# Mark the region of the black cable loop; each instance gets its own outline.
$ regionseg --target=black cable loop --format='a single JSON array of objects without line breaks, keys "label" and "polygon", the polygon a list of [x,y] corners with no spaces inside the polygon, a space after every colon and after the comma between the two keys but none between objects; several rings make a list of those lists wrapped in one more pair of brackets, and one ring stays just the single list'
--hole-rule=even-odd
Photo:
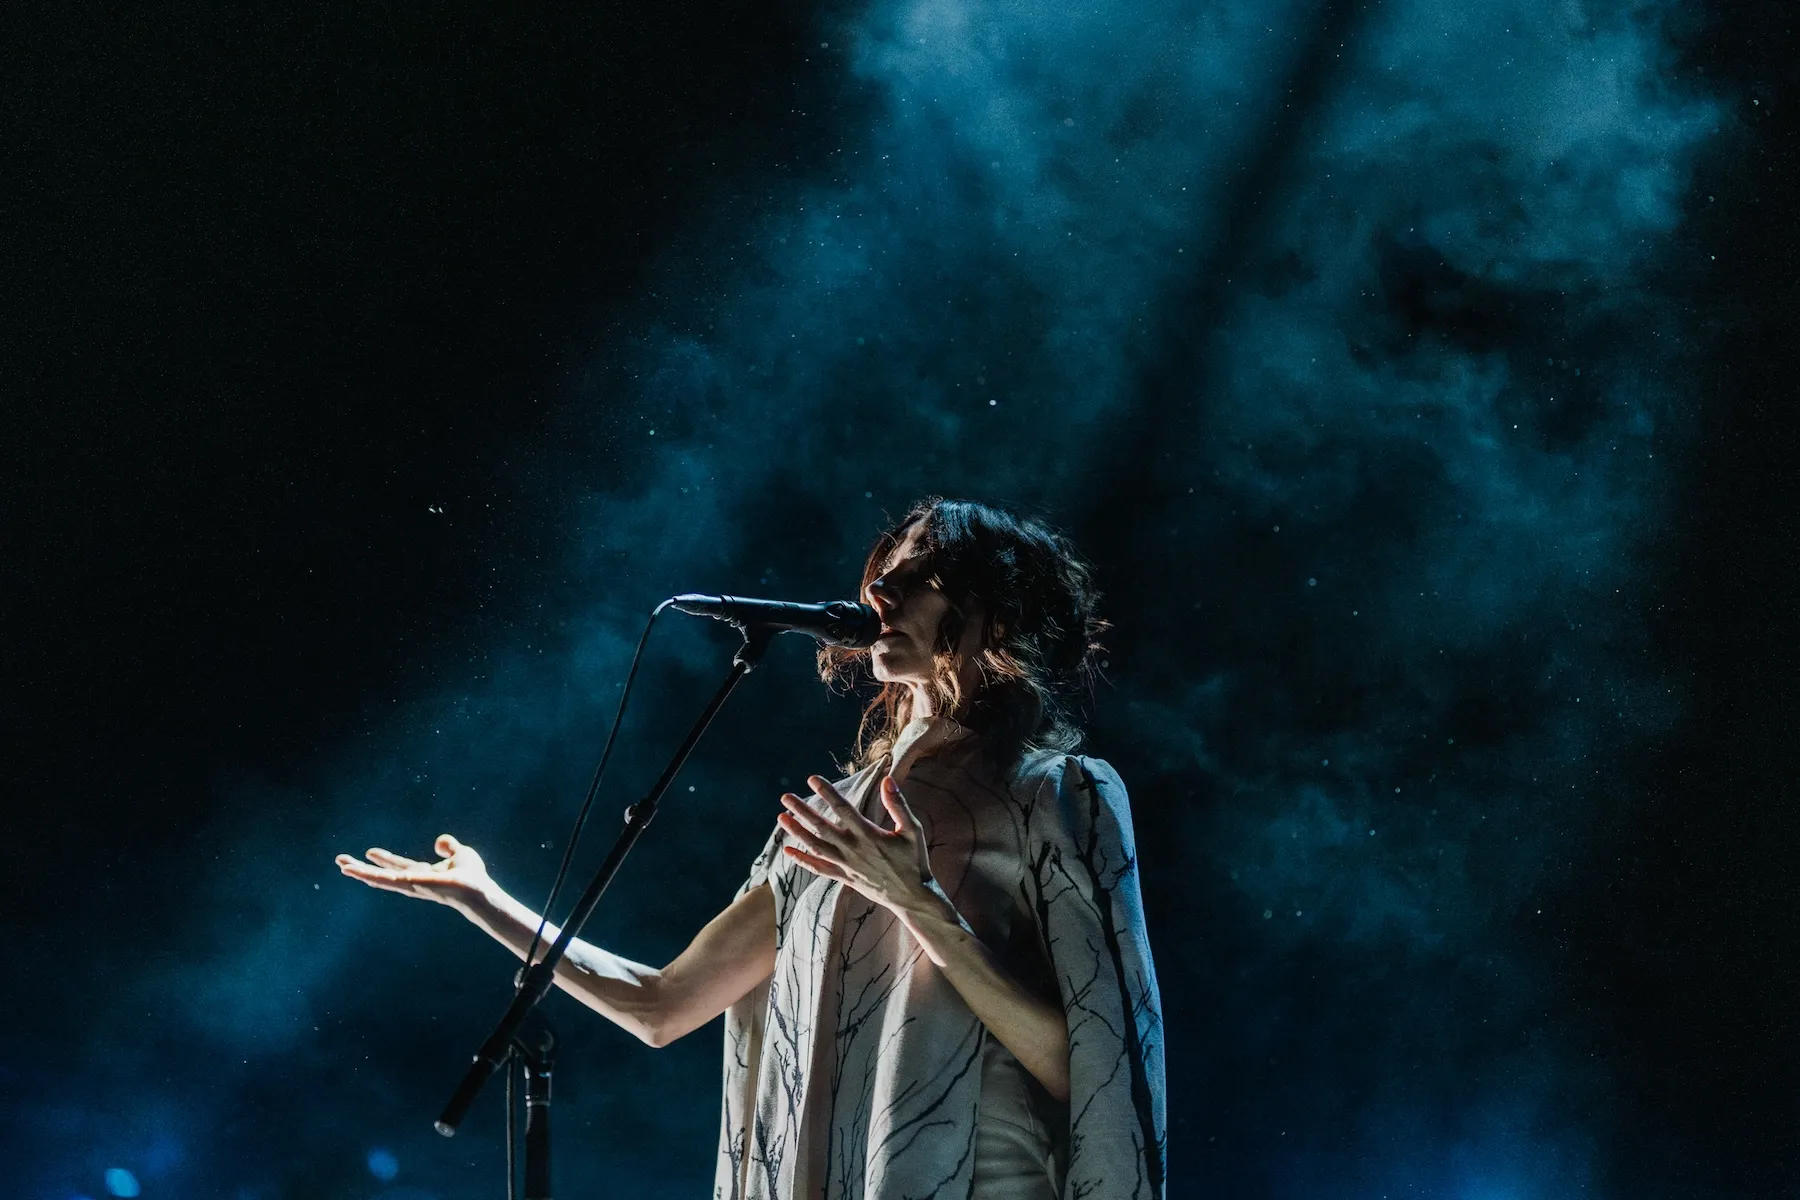
[{"label": "black cable loop", "polygon": [[[639,641],[628,671],[617,710],[594,775],[575,821],[554,882],[541,913],[540,920],[524,960],[524,966],[516,976],[515,989],[522,988],[526,973],[532,966],[536,951],[543,943],[543,935],[550,914],[563,886],[582,832],[599,789],[621,725],[627,702],[642,656],[655,621],[671,604],[673,600],[665,600],[652,611]],[[511,1077],[509,1073],[509,1093],[511,1086]]]}]

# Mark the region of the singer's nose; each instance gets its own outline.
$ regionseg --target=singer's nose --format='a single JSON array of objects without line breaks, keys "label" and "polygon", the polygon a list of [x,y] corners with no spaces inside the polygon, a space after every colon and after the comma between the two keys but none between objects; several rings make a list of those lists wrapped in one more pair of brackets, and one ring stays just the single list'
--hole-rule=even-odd
[{"label": "singer's nose", "polygon": [[885,576],[880,576],[868,585],[868,602],[876,611],[878,616],[885,622],[900,603],[900,590]]}]

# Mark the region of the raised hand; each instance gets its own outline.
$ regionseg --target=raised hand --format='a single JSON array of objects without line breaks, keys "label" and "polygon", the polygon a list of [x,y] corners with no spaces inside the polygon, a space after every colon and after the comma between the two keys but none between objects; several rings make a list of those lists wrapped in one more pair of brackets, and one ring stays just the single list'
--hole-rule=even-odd
[{"label": "raised hand", "polygon": [[480,856],[474,848],[460,842],[449,834],[442,834],[433,846],[441,857],[438,861],[429,863],[404,857],[380,848],[371,848],[366,853],[367,862],[346,854],[337,855],[335,861],[343,874],[377,888],[438,902],[463,910],[490,898],[494,885]]},{"label": "raised hand", "polygon": [[913,910],[941,895],[932,877],[924,831],[893,779],[883,779],[879,795],[895,826],[885,830],[862,815],[824,778],[814,775],[807,782],[827,807],[824,815],[789,792],[779,798],[786,811],[777,820],[798,845],[783,846],[784,852],[813,873],[845,883],[872,901],[898,913]]}]

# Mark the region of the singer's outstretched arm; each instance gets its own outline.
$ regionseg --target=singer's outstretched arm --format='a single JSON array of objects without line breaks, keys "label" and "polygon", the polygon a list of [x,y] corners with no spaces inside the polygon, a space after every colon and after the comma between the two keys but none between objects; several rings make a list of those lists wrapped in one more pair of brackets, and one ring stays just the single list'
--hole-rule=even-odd
[{"label": "singer's outstretched arm", "polygon": [[[767,887],[756,887],[711,920],[673,961],[661,970],[620,957],[577,937],[556,970],[556,985],[651,1046],[662,1046],[710,1021],[772,973],[776,954],[775,907]],[[341,854],[336,859],[342,873],[376,887],[436,901],[454,908],[523,959],[540,918],[492,881],[478,852],[447,834],[437,839],[438,863],[424,863],[377,848],[368,851],[366,862]],[[560,934],[558,926],[546,925],[537,956]]]}]

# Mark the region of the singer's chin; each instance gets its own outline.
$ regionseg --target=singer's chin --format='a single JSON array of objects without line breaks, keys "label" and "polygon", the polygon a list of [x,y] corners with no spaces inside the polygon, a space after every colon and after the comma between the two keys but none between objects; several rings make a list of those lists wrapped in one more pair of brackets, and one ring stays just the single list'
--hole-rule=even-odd
[{"label": "singer's chin", "polygon": [[913,683],[930,676],[929,664],[920,664],[904,654],[883,654],[877,651],[871,658],[871,674],[878,683]]}]

